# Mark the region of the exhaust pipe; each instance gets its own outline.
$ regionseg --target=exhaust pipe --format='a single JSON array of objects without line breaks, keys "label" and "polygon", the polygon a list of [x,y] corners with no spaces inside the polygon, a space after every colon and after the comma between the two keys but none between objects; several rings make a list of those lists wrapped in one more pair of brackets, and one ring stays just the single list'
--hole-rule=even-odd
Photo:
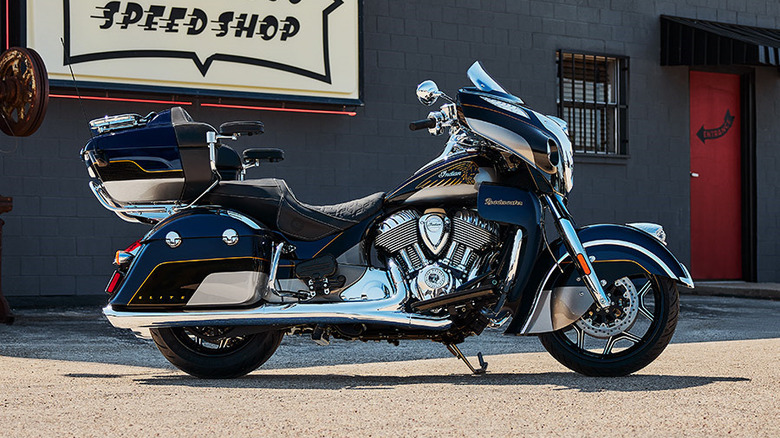
[{"label": "exhaust pipe", "polygon": [[442,331],[449,329],[453,323],[448,319],[404,312],[404,303],[407,296],[405,284],[391,267],[390,274],[393,285],[393,293],[387,298],[380,300],[355,302],[319,303],[266,304],[250,309],[207,311],[186,310],[174,312],[140,312],[115,310],[109,305],[102,310],[112,325],[118,328],[130,329],[141,337],[147,338],[151,337],[149,329],[158,328],[193,326],[239,326],[310,325],[362,324],[392,326],[409,330]]}]

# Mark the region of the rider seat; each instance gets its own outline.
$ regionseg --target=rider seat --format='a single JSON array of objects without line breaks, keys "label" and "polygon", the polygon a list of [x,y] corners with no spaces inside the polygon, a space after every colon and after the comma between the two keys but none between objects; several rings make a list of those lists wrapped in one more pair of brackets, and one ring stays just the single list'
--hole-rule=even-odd
[{"label": "rider seat", "polygon": [[223,181],[208,194],[205,201],[241,212],[260,221],[270,228],[275,229],[296,240],[314,241],[345,230],[378,212],[382,207],[385,194],[381,192],[351,201],[333,205],[309,205],[298,200],[284,180],[270,178],[245,181]]}]

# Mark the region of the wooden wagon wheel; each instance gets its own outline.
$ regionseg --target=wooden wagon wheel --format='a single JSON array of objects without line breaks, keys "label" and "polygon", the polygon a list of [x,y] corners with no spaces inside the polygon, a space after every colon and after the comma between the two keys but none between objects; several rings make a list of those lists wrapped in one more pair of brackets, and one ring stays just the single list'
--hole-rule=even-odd
[{"label": "wooden wagon wheel", "polygon": [[10,136],[28,136],[36,132],[43,120],[48,106],[49,86],[47,73],[43,60],[33,49],[14,47],[0,54],[0,118],[0,130]]}]

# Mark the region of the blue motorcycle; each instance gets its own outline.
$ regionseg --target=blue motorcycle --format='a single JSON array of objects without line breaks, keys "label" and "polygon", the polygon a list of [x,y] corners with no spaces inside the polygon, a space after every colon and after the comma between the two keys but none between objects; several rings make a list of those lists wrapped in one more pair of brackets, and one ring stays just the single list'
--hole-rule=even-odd
[{"label": "blue motorcycle", "polygon": [[[576,227],[566,205],[573,183],[573,153],[565,121],[535,112],[502,87],[476,61],[467,72],[473,86],[463,88],[451,99],[430,80],[419,84],[416,95],[425,106],[441,99],[447,103],[409,128],[450,135],[443,152],[394,190],[335,205],[309,205],[298,200],[283,179],[245,179],[247,169],[285,158],[280,149],[248,149],[240,156],[223,142],[264,132],[261,122],[227,122],[217,128],[194,121],[181,107],[143,116],[130,114],[95,119],[89,124],[95,135],[81,152],[91,178],[90,187],[102,205],[125,220],[151,224],[151,231],[115,256],[116,270],[106,288],[111,300],[103,312],[112,324],[152,339],[171,364],[202,379],[239,377],[259,367],[275,352],[285,334],[310,336],[315,343],[327,344],[331,338],[396,343],[413,338],[441,342],[476,374],[486,372],[483,358],[474,367],[456,346],[466,338],[506,323],[506,335],[536,335],[557,360],[574,371],[590,376],[622,376],[639,370],[658,357],[673,336],[678,316],[678,286],[694,287],[688,271],[667,249],[662,226],[646,223]],[[552,224],[560,238],[548,242],[545,233]]]}]

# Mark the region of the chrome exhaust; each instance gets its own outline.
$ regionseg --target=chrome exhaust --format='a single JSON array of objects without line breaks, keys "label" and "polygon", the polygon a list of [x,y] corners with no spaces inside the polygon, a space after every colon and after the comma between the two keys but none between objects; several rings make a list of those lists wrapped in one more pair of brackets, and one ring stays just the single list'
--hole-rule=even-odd
[{"label": "chrome exhaust", "polygon": [[396,266],[391,266],[389,270],[394,292],[387,298],[380,300],[353,302],[319,303],[266,304],[250,309],[224,310],[215,311],[207,310],[200,311],[188,310],[173,312],[143,312],[114,310],[110,305],[103,309],[104,314],[114,327],[130,329],[140,336],[146,338],[150,337],[149,329],[158,328],[192,326],[260,326],[283,325],[303,325],[364,324],[390,326],[411,330],[442,331],[447,330],[453,324],[449,319],[408,313],[403,310],[407,295],[406,287]]}]

